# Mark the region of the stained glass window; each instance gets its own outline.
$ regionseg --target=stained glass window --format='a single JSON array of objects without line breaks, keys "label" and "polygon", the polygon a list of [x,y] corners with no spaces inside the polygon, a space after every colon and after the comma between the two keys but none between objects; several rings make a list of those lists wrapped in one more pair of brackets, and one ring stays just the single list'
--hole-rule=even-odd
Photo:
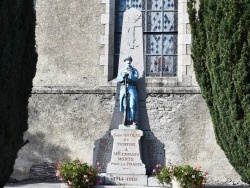
[{"label": "stained glass window", "polygon": [[122,31],[123,13],[130,8],[133,7],[141,11],[143,16],[143,25],[144,47],[144,56],[146,76],[151,77],[175,77],[177,73],[177,38],[178,12],[177,14],[178,6],[178,0],[116,0],[115,27],[115,51],[114,58],[115,62],[114,75],[116,76],[118,67],[120,48]]}]

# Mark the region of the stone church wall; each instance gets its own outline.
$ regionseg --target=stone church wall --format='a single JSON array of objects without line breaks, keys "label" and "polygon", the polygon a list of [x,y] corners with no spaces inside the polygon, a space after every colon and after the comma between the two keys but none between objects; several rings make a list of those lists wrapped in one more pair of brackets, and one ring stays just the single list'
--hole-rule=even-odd
[{"label": "stone church wall", "polygon": [[31,166],[37,164],[46,162],[51,163],[66,161],[78,158],[85,162],[92,163],[94,141],[102,136],[109,128],[112,110],[112,101],[113,95],[85,94],[33,94],[29,103],[29,129],[25,134],[24,138],[29,140],[29,143],[19,152],[17,161],[16,162],[16,171],[13,175],[17,178],[28,179]]},{"label": "stone church wall", "polygon": [[105,12],[105,6],[99,2],[101,0],[81,0],[73,1],[61,0],[59,1],[50,0],[46,1],[36,1],[37,20],[36,33],[37,47],[39,56],[36,76],[34,80],[34,86],[77,86],[87,88],[91,88],[98,87],[98,76],[103,75],[102,67],[99,64],[99,57],[103,50],[100,44],[100,36],[104,31],[104,26],[100,24],[101,20],[101,13]]},{"label": "stone church wall", "polygon": [[[72,1],[64,0],[47,0],[45,1],[36,1],[37,21],[36,35],[38,55],[37,73],[33,82],[34,88],[29,103],[29,129],[23,137],[30,142],[19,151],[12,178],[20,180],[34,178],[47,179],[46,174],[51,177],[51,168],[50,164],[78,158],[92,164],[95,141],[105,135],[112,126],[111,124],[116,101],[116,85],[113,84],[115,80],[111,81],[107,84],[100,85],[100,78],[105,76],[108,70],[99,60],[107,60],[107,56],[103,55],[107,50],[107,44],[102,36],[108,33],[107,21],[112,0],[76,0]],[[210,116],[204,100],[202,98],[194,79],[189,75],[181,75],[181,80],[189,81],[178,83],[161,79],[146,79],[146,110],[149,127],[155,136],[165,147],[166,164],[169,159],[174,163],[188,163],[192,165],[201,165],[210,173],[209,181],[213,183],[227,184],[240,183],[240,178],[226,158],[223,152],[216,143]],[[193,71],[190,62],[186,62],[190,53],[190,45],[182,44],[179,48],[180,61],[185,61],[181,68],[184,73]],[[182,28],[186,32],[188,25],[182,23]],[[182,35],[181,39],[185,42],[186,33]],[[47,165],[50,170],[46,172],[43,168]],[[187,1],[182,0],[183,6]],[[107,83],[107,76],[103,82]]]},{"label": "stone church wall", "polygon": [[[109,129],[115,102],[115,96],[111,92],[110,94],[33,94],[30,100],[29,119],[29,129],[23,137],[31,142],[24,147],[19,153],[16,161],[15,170],[12,177],[18,179],[27,179],[33,176],[31,172],[32,166],[44,163],[50,163],[61,162],[78,158],[85,162],[92,163],[94,145],[96,140],[102,137]],[[239,183],[240,179],[226,158],[224,154],[216,143],[212,125],[210,117],[204,101],[200,94],[148,94],[146,101],[147,113],[149,120],[150,128],[156,138],[164,144],[166,163],[169,161],[179,164],[186,163],[194,165],[202,165],[204,169],[210,173],[210,181],[214,183]],[[37,169],[38,173],[42,169]]]}]

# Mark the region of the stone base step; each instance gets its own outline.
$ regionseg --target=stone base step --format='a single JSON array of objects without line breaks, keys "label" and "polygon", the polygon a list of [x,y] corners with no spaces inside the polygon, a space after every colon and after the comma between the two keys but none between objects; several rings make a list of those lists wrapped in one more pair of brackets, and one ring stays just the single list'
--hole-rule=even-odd
[{"label": "stone base step", "polygon": [[[36,183],[24,184],[14,183],[12,184],[8,184],[3,188],[17,188],[15,187],[22,188],[67,188],[69,187],[62,183]],[[107,185],[101,185],[96,187],[97,188],[159,188],[161,187],[147,186],[129,186],[113,185],[115,186]],[[234,185],[236,186],[230,185],[208,185],[204,187],[207,188],[250,188],[249,186],[240,186]],[[161,188],[163,187],[162,185]]]}]

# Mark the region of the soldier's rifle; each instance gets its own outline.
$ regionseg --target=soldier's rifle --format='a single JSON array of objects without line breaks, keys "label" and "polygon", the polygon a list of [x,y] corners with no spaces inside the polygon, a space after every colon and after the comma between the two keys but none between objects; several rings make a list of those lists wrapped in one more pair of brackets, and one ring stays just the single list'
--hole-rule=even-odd
[{"label": "soldier's rifle", "polygon": [[125,102],[124,109],[124,119],[123,124],[126,125],[127,111],[127,75],[125,75],[124,79],[125,91],[124,98]]}]

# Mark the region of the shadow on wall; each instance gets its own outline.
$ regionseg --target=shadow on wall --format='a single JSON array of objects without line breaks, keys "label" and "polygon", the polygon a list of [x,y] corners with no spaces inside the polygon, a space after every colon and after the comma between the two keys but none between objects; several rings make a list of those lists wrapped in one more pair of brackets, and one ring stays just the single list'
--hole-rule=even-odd
[{"label": "shadow on wall", "polygon": [[139,116],[138,120],[139,124],[139,128],[143,131],[143,136],[141,140],[142,160],[143,162],[146,166],[146,173],[151,176],[153,169],[155,169],[157,164],[161,164],[161,165],[165,166],[165,147],[163,143],[155,137],[154,133],[151,131],[148,114],[147,109],[146,100],[145,79],[144,74],[139,80],[138,94],[139,96]]},{"label": "shadow on wall", "polygon": [[[67,154],[71,151],[67,148],[65,148],[59,145],[52,144],[47,138],[46,140],[45,134],[41,132],[37,132],[34,134],[27,132],[26,132],[24,137],[29,140],[29,143],[24,147],[20,150],[22,151],[17,160],[21,160],[15,164],[25,164],[25,171],[27,171],[23,173],[29,173],[29,177],[25,178],[25,179],[29,178],[30,179],[45,181],[46,180],[57,180],[57,177],[55,176],[56,172],[56,167],[55,165],[57,161],[66,161],[70,159],[69,155]],[[14,168],[18,170],[19,171],[23,171],[23,167],[18,166]],[[15,176],[13,177],[15,180]],[[15,171],[14,174],[15,175]]]},{"label": "shadow on wall", "polygon": [[[139,105],[138,114],[138,123],[139,129],[143,131],[143,136],[141,139],[141,148],[142,160],[146,167],[146,172],[149,176],[155,168],[157,164],[165,165],[165,155],[164,144],[157,139],[154,135],[150,128],[149,120],[147,111],[146,102],[145,79],[143,75],[139,80],[137,85],[138,95],[138,107]],[[106,168],[111,159],[113,142],[113,138],[110,132],[114,129],[118,129],[119,125],[123,123],[123,115],[119,109],[119,92],[117,92],[115,99],[115,105],[109,131],[107,131],[103,137],[99,139],[95,142],[95,147],[93,153],[93,164],[99,162],[102,168],[102,173],[106,172]],[[120,84],[117,84],[117,91],[120,91]]]}]

